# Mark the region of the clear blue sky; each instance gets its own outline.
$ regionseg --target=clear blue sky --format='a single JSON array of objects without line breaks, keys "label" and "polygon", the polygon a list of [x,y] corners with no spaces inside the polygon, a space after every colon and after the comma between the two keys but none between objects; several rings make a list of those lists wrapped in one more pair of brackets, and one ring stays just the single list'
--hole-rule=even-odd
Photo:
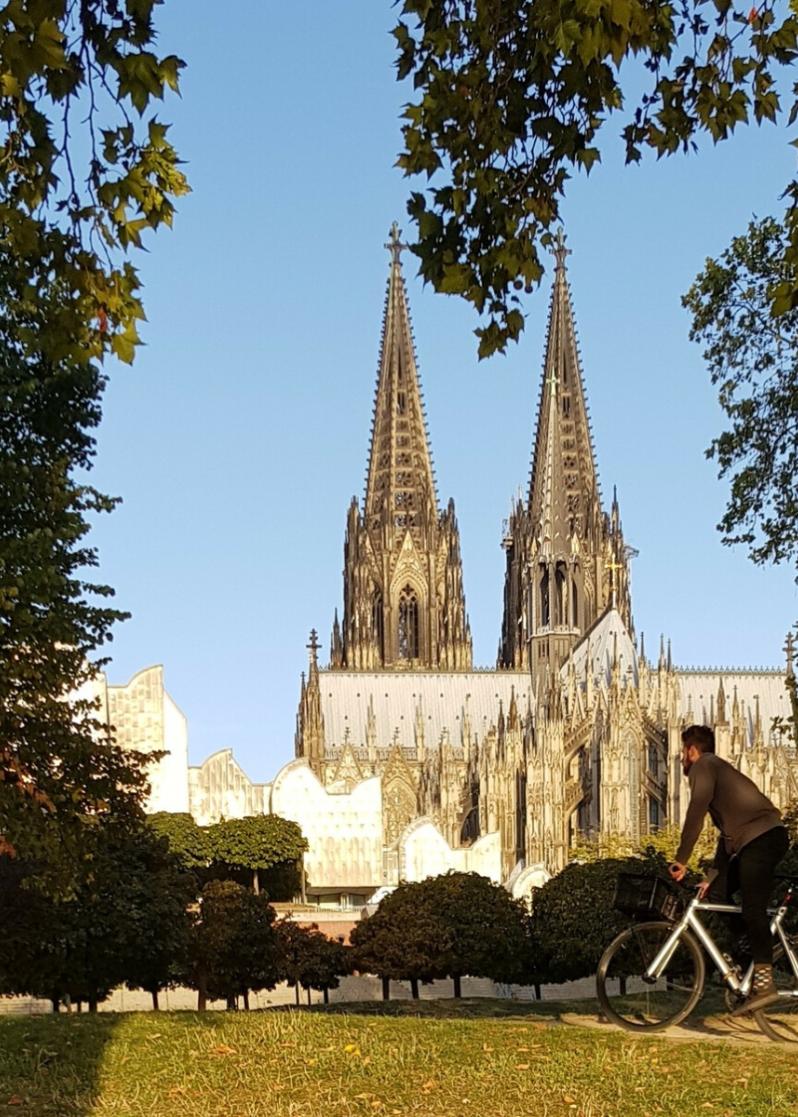
[{"label": "clear blue sky", "polygon": [[[252,779],[267,780],[293,755],[294,720],[308,631],[317,626],[326,650],[334,608],[341,605],[343,533],[349,499],[362,494],[388,257],[382,246],[392,219],[403,225],[408,185],[392,164],[401,145],[399,112],[409,93],[394,82],[390,30],[397,11],[387,0],[281,5],[245,0],[226,5],[169,0],[159,14],[162,47],[187,59],[182,98],[163,109],[193,186],[172,231],[157,235],[142,263],[148,319],[143,349],[133,368],[112,367],[94,482],[125,501],[94,533],[103,573],[133,617],[117,630],[109,678],[122,683],[142,667],[162,662],[169,691],[189,718],[191,762],[230,746]],[[571,255],[569,265],[600,476],[606,499],[617,484],[626,539],[641,552],[633,567],[633,609],[651,651],[665,631],[679,665],[776,665],[798,602],[790,571],[754,569],[741,551],[724,548],[714,527],[723,510],[726,490],[702,452],[720,428],[721,414],[679,300],[707,256],[720,252],[753,215],[779,211],[778,194],[795,168],[786,134],[773,129],[749,132],[698,157],[623,168],[619,144],[605,144],[604,165],[571,185],[564,213]],[[500,529],[513,493],[527,483],[550,283],[528,300],[525,338],[506,356],[478,364],[471,309],[421,286],[410,258],[406,270],[440,498],[455,497],[461,530],[465,585],[478,665],[493,665],[500,631],[503,569]]]}]

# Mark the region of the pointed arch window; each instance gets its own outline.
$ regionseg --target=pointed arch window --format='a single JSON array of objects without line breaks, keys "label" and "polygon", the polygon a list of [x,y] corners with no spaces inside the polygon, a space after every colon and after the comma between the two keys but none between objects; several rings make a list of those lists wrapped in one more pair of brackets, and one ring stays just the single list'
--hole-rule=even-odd
[{"label": "pointed arch window", "polygon": [[383,601],[381,593],[377,592],[374,597],[372,607],[372,629],[380,661],[384,660],[384,650],[383,646],[384,636],[384,620]]},{"label": "pointed arch window", "polygon": [[564,564],[558,562],[555,573],[555,607],[556,611],[555,624],[564,625],[568,622],[566,617],[568,602],[566,573]]},{"label": "pointed arch window", "polygon": [[541,622],[541,626],[545,627],[550,625],[550,605],[549,582],[549,576],[548,569],[544,568],[542,574],[540,581],[540,597],[541,607],[540,612]]},{"label": "pointed arch window", "polygon": [[419,607],[417,595],[410,585],[406,585],[399,595],[398,622],[398,653],[399,659],[411,660],[419,658]]},{"label": "pointed arch window", "polygon": [[575,569],[572,584],[571,622],[571,626],[575,628],[579,628],[578,597],[578,589],[575,576],[576,572]]}]

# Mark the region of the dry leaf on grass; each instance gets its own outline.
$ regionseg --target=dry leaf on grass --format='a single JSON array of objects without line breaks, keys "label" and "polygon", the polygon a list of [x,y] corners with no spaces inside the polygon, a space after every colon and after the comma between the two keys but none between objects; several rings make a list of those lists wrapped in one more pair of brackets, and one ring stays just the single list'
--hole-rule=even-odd
[{"label": "dry leaf on grass", "polygon": [[237,1054],[236,1049],[226,1044],[222,1043],[212,1048],[210,1053],[215,1056],[227,1056]]}]

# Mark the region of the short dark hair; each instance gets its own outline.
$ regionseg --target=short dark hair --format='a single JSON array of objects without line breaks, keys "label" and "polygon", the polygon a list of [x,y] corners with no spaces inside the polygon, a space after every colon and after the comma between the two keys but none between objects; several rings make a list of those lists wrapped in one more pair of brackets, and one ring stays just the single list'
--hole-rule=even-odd
[{"label": "short dark hair", "polygon": [[683,747],[695,746],[701,753],[715,753],[715,738],[713,730],[709,727],[704,725],[692,725],[683,730],[681,736]]}]

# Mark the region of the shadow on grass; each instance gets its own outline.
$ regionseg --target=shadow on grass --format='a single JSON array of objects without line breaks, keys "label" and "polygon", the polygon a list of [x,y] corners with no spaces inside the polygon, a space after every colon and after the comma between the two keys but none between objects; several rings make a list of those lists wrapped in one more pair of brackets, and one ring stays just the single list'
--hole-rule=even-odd
[{"label": "shadow on grass", "polygon": [[119,1024],[116,1014],[104,1014],[10,1017],[0,1019],[0,1111],[7,1107],[20,1107],[9,1111],[37,1117],[89,1115],[97,1099],[104,1054]]}]

